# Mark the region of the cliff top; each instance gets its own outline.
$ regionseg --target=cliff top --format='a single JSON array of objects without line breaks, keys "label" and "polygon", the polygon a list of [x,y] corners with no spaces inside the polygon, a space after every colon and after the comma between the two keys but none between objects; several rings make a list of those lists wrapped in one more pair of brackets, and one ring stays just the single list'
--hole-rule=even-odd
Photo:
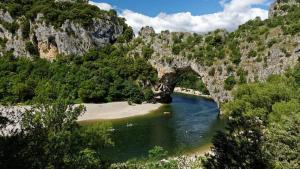
[{"label": "cliff top", "polygon": [[23,16],[33,21],[39,13],[43,14],[43,18],[47,23],[52,25],[56,27],[60,27],[66,20],[70,20],[80,24],[86,28],[92,25],[94,18],[99,18],[121,22],[123,24],[125,24],[124,20],[118,17],[116,12],[113,10],[107,11],[101,10],[97,7],[89,4],[87,0],[29,0],[24,1],[14,0],[5,1],[0,2],[0,9],[4,9],[4,10],[9,12],[11,16],[15,19],[17,19]]},{"label": "cliff top", "polygon": [[289,11],[293,10],[293,6],[294,7],[300,6],[300,0],[275,0],[275,2],[270,6],[269,13],[269,18],[277,16],[281,16],[286,15]]}]

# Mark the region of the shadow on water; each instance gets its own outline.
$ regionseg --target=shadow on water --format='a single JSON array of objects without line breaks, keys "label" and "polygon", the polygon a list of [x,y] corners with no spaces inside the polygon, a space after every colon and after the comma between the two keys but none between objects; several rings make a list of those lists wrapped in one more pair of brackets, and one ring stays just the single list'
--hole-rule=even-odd
[{"label": "shadow on water", "polygon": [[[210,100],[198,97],[178,94],[173,94],[173,102],[169,105],[163,105],[160,109],[145,116],[135,117],[117,120],[110,120],[114,129],[111,134],[113,140],[115,144],[115,147],[105,148],[101,150],[104,158],[117,162],[125,161],[134,158],[142,158],[147,156],[149,150],[156,146],[160,146],[169,152],[169,155],[173,155],[192,152],[208,146],[211,142],[212,137],[216,132],[224,127],[224,122],[218,118],[219,110],[216,103]],[[85,124],[85,127],[96,124],[94,123]],[[164,112],[171,112],[171,115],[165,115]]]}]

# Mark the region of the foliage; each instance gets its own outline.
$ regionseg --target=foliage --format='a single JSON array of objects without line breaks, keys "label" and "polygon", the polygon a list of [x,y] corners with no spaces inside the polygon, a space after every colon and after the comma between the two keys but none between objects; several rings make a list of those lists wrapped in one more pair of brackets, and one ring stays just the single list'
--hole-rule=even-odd
[{"label": "foliage", "polygon": [[23,1],[19,0],[11,0],[9,1],[5,1],[0,3],[0,5],[5,7],[5,11],[6,10],[15,18],[23,16],[33,21],[36,17],[38,13],[42,13],[44,15],[43,18],[47,23],[51,24],[56,27],[60,27],[66,20],[70,20],[80,24],[87,28],[91,26],[93,22],[93,18],[105,18],[105,16],[109,16],[111,20],[116,21],[124,25],[125,25],[124,21],[120,18],[117,17],[116,12],[112,11],[106,11],[100,10],[97,6],[89,5],[86,1],[66,2],[55,2],[55,0],[27,0]]},{"label": "foliage", "polygon": [[217,155],[210,155],[206,154],[207,158],[204,162],[204,167],[209,169],[230,168],[267,168],[266,160],[263,153],[261,149],[263,136],[261,129],[262,129],[262,125],[260,120],[256,118],[252,117],[244,117],[237,113],[232,115],[232,119],[227,124],[226,132],[219,132],[214,138],[212,151]]},{"label": "foliage", "polygon": [[237,75],[239,76],[239,80],[238,83],[241,84],[247,83],[247,75],[248,73],[242,69],[240,67],[237,71]]},{"label": "foliage", "polygon": [[7,39],[1,38],[0,39],[0,47],[5,47],[6,45]]},{"label": "foliage", "polygon": [[173,45],[172,48],[172,53],[175,55],[179,55],[181,50],[181,47],[178,45]]},{"label": "foliage", "polygon": [[19,24],[16,22],[15,21],[11,23],[0,20],[0,24],[6,29],[13,34],[17,33],[16,32],[19,28]]},{"label": "foliage", "polygon": [[22,31],[22,37],[25,39],[29,38],[30,30],[30,24],[29,20],[28,20],[25,18],[24,18],[21,25]]},{"label": "foliage", "polygon": [[224,86],[224,89],[229,90],[233,89],[234,85],[235,87],[236,81],[234,76],[230,76],[226,78],[228,79],[225,80]]},{"label": "foliage", "polygon": [[163,149],[162,147],[157,146],[156,145],[153,149],[149,150],[149,159],[156,160],[158,160],[166,157],[168,153],[168,152]]},{"label": "foliage", "polygon": [[248,54],[248,58],[255,57],[257,56],[257,52],[254,50],[250,50]]},{"label": "foliage", "polygon": [[177,86],[187,88],[196,90],[200,91],[204,94],[209,94],[209,92],[206,87],[202,80],[197,74],[192,71],[185,71],[187,72],[183,72],[178,79]]},{"label": "foliage", "polygon": [[220,132],[214,137],[212,153],[207,156],[206,160],[203,161],[205,168],[283,168],[290,168],[294,169],[299,168],[299,163],[300,159],[299,154],[300,150],[299,129],[300,119],[299,74],[300,70],[298,65],[294,70],[290,70],[285,76],[272,75],[265,83],[257,83],[241,85],[238,89],[234,91],[234,100],[224,105],[222,109],[226,116],[229,120],[225,131]]},{"label": "foliage", "polygon": [[[74,102],[90,102],[97,103],[115,101],[121,101],[126,100],[138,103],[146,101],[151,97],[150,88],[149,84],[153,84],[156,80],[156,72],[143,58],[127,58],[120,48],[112,46],[108,46],[98,51],[92,50],[83,56],[60,56],[52,62],[37,58],[33,59],[21,58],[14,58],[10,56],[0,57],[0,84],[1,88],[0,93],[0,100],[1,104],[30,103],[28,104],[50,102],[59,98],[68,99]],[[144,94],[144,91],[147,91],[147,98]]]},{"label": "foliage", "polygon": [[153,48],[149,45],[145,46],[142,48],[142,55],[146,60],[150,59],[152,55],[154,52]]},{"label": "foliage", "polygon": [[25,48],[31,55],[38,55],[39,52],[38,51],[37,47],[35,47],[33,43],[29,41],[27,43],[26,41]]},{"label": "foliage", "polygon": [[70,105],[68,101],[63,100],[59,100],[52,104],[39,105],[36,107],[26,111],[21,117],[20,128],[18,132],[13,132],[6,136],[0,136],[1,147],[0,152],[1,159],[0,162],[1,167],[9,169],[10,168],[81,168],[85,169],[92,168],[106,168],[105,162],[101,160],[101,154],[89,143],[95,140],[101,141],[101,146],[110,144],[106,140],[109,135],[101,133],[101,137],[93,135],[86,138],[87,132],[81,131],[81,127],[76,122],[77,117],[83,112],[83,106],[75,107]]}]

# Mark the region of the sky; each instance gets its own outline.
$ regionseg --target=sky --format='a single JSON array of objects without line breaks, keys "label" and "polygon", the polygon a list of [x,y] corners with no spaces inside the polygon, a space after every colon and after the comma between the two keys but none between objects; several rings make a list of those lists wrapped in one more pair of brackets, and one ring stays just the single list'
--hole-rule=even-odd
[{"label": "sky", "polygon": [[101,9],[106,10],[115,9],[120,17],[124,17],[126,19],[126,23],[131,26],[136,34],[143,26],[151,26],[158,33],[164,30],[167,30],[179,32],[187,32],[206,33],[218,29],[225,29],[229,31],[232,31],[238,28],[238,26],[246,22],[251,19],[258,17],[262,19],[268,19],[268,9],[273,0],[93,0],[89,3],[97,6]]}]

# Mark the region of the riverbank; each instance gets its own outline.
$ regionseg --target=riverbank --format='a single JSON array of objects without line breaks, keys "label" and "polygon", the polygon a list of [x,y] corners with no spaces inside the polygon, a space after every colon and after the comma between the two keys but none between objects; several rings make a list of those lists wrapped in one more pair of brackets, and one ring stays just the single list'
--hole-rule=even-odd
[{"label": "riverbank", "polygon": [[109,120],[126,118],[136,116],[140,116],[145,115],[155,110],[156,110],[163,105],[159,103],[155,104],[147,103],[141,104],[137,104],[129,105],[128,102],[110,102],[112,103],[96,104],[82,104],[86,107],[86,111],[83,115],[79,116],[77,121],[81,122],[84,121],[105,120]]},{"label": "riverbank", "polygon": [[192,89],[179,87],[175,87],[174,90],[175,93],[180,93],[184,94],[197,96],[209,99],[213,99],[212,98],[210,95],[206,95],[199,91]]}]

